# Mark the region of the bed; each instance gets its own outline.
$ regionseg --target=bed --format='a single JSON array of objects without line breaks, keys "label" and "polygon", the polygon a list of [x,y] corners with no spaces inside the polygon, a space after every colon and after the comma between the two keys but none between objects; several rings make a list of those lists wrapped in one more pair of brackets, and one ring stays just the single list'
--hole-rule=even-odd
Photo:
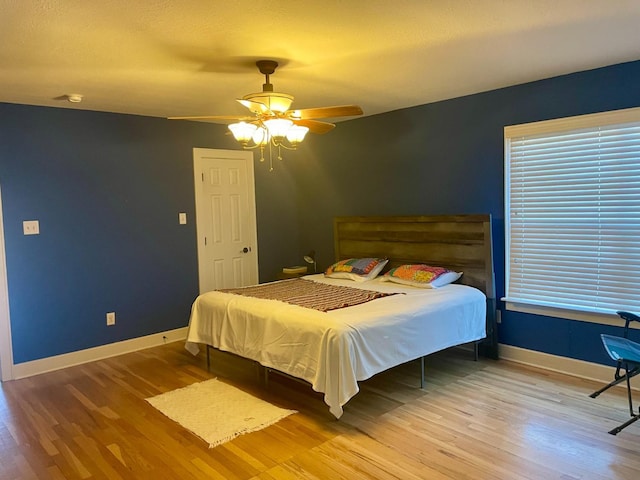
[{"label": "bed", "polygon": [[484,355],[495,356],[495,302],[491,236],[491,219],[489,215],[456,215],[448,216],[339,217],[334,220],[335,260],[349,258],[384,257],[389,259],[385,271],[401,265],[419,263],[441,266],[464,274],[456,283],[433,289],[425,289],[381,281],[380,277],[366,282],[326,278],[321,274],[277,282],[279,287],[290,287],[299,282],[332,288],[346,287],[385,295],[380,298],[344,308],[321,311],[275,300],[219,291],[207,292],[197,298],[192,307],[186,348],[196,355],[201,344],[253,360],[265,367],[308,382],[316,392],[322,392],[331,413],[338,419],[343,413],[343,407],[358,391],[359,382],[387,369],[450,347],[466,344],[480,345]]}]

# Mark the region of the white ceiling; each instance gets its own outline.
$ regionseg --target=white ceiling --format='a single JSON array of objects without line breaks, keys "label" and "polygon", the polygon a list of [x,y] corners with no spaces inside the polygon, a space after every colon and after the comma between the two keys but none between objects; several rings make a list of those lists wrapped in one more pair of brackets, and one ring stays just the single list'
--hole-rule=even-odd
[{"label": "white ceiling", "polygon": [[[295,95],[295,109],[358,103],[369,115],[597,67],[640,59],[640,0],[234,0],[0,0],[0,102],[16,103],[157,116],[245,114],[246,110],[233,99],[261,90],[264,79],[255,66],[257,59],[276,59],[282,64],[271,78],[276,90]],[[65,101],[64,94],[83,94],[83,103],[75,104]]]}]

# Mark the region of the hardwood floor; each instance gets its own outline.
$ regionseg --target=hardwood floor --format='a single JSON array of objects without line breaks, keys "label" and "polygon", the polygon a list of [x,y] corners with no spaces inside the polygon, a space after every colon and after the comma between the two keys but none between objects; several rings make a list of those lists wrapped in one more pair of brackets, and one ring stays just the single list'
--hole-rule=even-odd
[{"label": "hardwood floor", "polygon": [[[361,384],[361,392],[346,406],[344,416],[337,422],[329,413],[320,396],[305,385],[272,374],[268,391],[258,382],[254,364],[228,354],[213,352],[211,373],[206,370],[204,352],[195,358],[177,343],[3,384],[0,394],[0,480],[23,479],[339,479],[640,479],[640,422],[614,437],[606,432],[629,417],[623,389],[608,392],[594,400],[587,396],[600,384],[500,361],[482,360],[474,363],[469,352],[454,350],[432,356],[427,359],[427,387],[419,390],[419,364],[415,362],[387,371]],[[213,449],[146,403],[146,398],[216,376],[270,402],[300,411],[276,424]]]}]

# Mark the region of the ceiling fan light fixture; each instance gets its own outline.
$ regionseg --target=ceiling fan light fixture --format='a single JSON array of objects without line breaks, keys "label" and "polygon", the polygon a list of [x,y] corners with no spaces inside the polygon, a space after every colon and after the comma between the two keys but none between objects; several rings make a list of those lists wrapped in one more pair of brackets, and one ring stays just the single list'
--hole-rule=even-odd
[{"label": "ceiling fan light fixture", "polygon": [[276,141],[280,141],[287,137],[287,133],[291,128],[293,124],[292,120],[281,118],[273,118],[263,122],[271,137],[275,139]]},{"label": "ceiling fan light fixture", "polygon": [[[293,95],[277,92],[261,92],[249,94],[244,96],[243,99],[253,103],[249,105],[244,105],[246,106],[255,113],[266,113],[270,112],[277,113],[284,113],[288,111],[294,99]],[[260,105],[260,108],[266,108],[266,110],[257,112],[251,107],[256,104]]]},{"label": "ceiling fan light fixture", "polygon": [[254,135],[258,127],[254,124],[248,123],[243,121],[238,123],[230,124],[228,127],[232,133],[236,141],[241,143],[246,146],[248,142],[254,139]]},{"label": "ceiling fan light fixture", "polygon": [[287,131],[286,137],[290,144],[295,147],[304,140],[306,134],[308,133],[309,129],[308,127],[293,124]]},{"label": "ceiling fan light fixture", "polygon": [[257,128],[253,134],[252,139],[256,146],[260,146],[263,147],[269,144],[270,140],[271,140],[271,136],[266,128],[261,126],[262,127]]}]

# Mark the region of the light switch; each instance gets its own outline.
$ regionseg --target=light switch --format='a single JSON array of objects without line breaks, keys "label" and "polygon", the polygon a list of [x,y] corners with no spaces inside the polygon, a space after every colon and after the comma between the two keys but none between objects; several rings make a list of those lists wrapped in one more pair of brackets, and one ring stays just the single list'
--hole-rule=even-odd
[{"label": "light switch", "polygon": [[180,223],[182,225],[187,224],[187,217],[186,213],[179,213],[179,225]]},{"label": "light switch", "polygon": [[37,235],[40,233],[39,230],[39,221],[37,220],[31,220],[29,221],[23,221],[23,229],[24,235]]}]

